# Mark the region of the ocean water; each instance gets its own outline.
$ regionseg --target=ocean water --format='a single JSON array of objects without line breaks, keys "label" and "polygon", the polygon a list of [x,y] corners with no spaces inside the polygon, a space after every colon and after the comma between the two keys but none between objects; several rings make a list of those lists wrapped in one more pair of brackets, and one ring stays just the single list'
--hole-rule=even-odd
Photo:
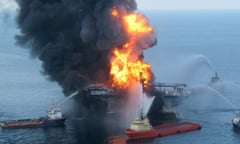
[{"label": "ocean water", "polygon": [[[205,88],[207,92],[189,96],[176,110],[181,118],[185,120],[199,123],[203,126],[200,131],[191,132],[143,141],[128,142],[128,143],[175,144],[186,144],[190,143],[199,144],[205,143],[210,144],[236,144],[240,143],[240,133],[233,130],[231,122],[232,117],[235,111],[239,109],[240,95],[240,65],[239,61],[240,57],[240,11],[142,11],[149,19],[155,30],[158,40],[158,44],[154,47],[149,49],[144,52],[145,60],[152,65],[152,69],[155,75],[156,81],[163,82],[170,82],[187,83],[190,88]],[[47,77],[41,74],[41,62],[31,57],[27,49],[21,48],[15,45],[14,35],[19,32],[16,27],[13,14],[4,15],[0,13],[0,108],[0,120],[28,118],[33,118],[43,116],[49,106],[64,99],[61,89],[55,82],[49,81]],[[107,137],[117,135],[123,136],[124,132],[109,129],[105,130],[105,127],[99,125],[86,127],[87,121],[79,123],[83,119],[70,116],[66,123],[65,127],[42,129],[44,128],[28,129],[9,129],[11,130],[0,129],[0,144],[53,144],[57,143],[61,144],[98,144],[107,143]],[[216,90],[208,86],[209,81],[216,71],[222,82],[223,87]],[[63,111],[67,113],[74,111],[73,105],[74,101],[70,100],[62,106]]]}]

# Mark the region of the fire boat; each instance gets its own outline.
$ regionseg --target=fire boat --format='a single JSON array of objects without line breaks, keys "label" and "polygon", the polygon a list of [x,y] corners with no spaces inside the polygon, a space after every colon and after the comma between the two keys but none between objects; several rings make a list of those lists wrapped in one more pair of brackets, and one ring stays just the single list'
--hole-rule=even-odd
[{"label": "fire boat", "polygon": [[162,124],[157,126],[152,127],[152,126],[149,121],[149,119],[145,116],[143,116],[143,111],[141,111],[140,115],[130,126],[130,128],[126,129],[125,132],[129,139],[141,139],[150,138],[161,137],[175,134],[193,131],[195,130],[199,130],[201,129],[201,125],[196,123],[188,122],[179,122]]},{"label": "fire boat", "polygon": [[[133,122],[128,129],[125,130],[125,134],[130,138],[128,139],[137,139],[152,138],[170,135],[180,133],[192,131],[196,130],[201,129],[201,127],[200,125],[196,123],[186,122],[176,122],[163,124],[152,127],[147,116],[144,116],[143,109],[141,109],[140,116],[134,121]],[[144,91],[144,85],[142,81],[143,93]]]},{"label": "fire boat", "polygon": [[215,83],[220,81],[220,79],[217,74],[217,72],[215,72],[215,76],[212,77],[210,83]]},{"label": "fire boat", "polygon": [[212,77],[208,85],[209,86],[221,92],[224,90],[224,84],[218,75],[216,71],[215,73],[215,76]]},{"label": "fire boat", "polygon": [[9,120],[0,122],[0,126],[3,128],[20,128],[37,127],[42,127],[59,126],[64,126],[64,123],[66,119],[62,114],[61,109],[56,107],[50,107],[47,112],[47,115],[48,116],[35,119],[27,119],[13,120]]},{"label": "fire boat", "polygon": [[150,123],[149,122],[148,118],[144,117],[145,118],[138,118],[131,124],[130,128],[125,131],[125,133],[129,138],[130,139],[139,139],[150,138],[161,137],[175,134],[193,131],[196,130],[200,130],[202,126],[196,123],[188,122],[182,122],[163,124],[158,126],[152,127]]},{"label": "fire boat", "polygon": [[133,122],[130,126],[130,128],[126,129],[125,133],[130,139],[145,138],[153,138],[158,136],[157,131],[153,129],[147,117],[144,117],[142,112],[141,111],[140,117],[139,117],[134,121]]}]

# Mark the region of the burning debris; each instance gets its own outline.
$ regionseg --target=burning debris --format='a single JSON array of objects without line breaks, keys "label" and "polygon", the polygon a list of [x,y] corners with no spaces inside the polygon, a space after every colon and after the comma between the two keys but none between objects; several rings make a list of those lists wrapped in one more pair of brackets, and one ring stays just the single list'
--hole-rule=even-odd
[{"label": "burning debris", "polygon": [[103,83],[112,87],[124,89],[133,81],[140,81],[140,73],[144,78],[146,83],[150,82],[152,78],[151,68],[149,64],[145,63],[143,59],[143,50],[156,44],[156,40],[153,29],[148,23],[147,19],[141,14],[135,11],[137,7],[135,0],[82,0],[53,0],[49,1],[45,0],[16,0],[20,8],[17,20],[19,27],[21,30],[21,34],[16,36],[17,42],[21,45],[30,49],[32,55],[38,58],[42,61],[43,73],[48,76],[50,80],[58,82],[63,88],[64,95],[68,95],[77,90],[93,82]]}]

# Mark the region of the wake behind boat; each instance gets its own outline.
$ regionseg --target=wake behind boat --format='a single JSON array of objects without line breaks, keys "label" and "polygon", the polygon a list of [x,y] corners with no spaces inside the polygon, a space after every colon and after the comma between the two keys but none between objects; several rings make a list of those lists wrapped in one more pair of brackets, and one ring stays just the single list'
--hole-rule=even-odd
[{"label": "wake behind boat", "polygon": [[62,113],[60,108],[52,107],[50,108],[49,108],[47,112],[47,115],[48,116],[35,119],[27,119],[13,120],[9,120],[0,122],[0,126],[3,128],[19,128],[36,127],[42,127],[59,126],[63,126],[66,119],[62,114]]}]

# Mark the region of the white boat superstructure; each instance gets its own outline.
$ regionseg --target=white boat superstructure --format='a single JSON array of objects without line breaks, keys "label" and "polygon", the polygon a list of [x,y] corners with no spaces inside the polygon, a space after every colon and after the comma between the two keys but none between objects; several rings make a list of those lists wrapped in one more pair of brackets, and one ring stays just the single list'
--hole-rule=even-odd
[{"label": "white boat superstructure", "polygon": [[240,129],[240,112],[236,112],[233,117],[232,122],[232,123],[234,127],[235,128],[236,128]]},{"label": "white boat superstructure", "polygon": [[50,107],[47,112],[47,117],[50,119],[58,119],[63,118],[63,116],[60,108],[54,107]]},{"label": "white boat superstructure", "polygon": [[151,123],[150,125],[149,119],[145,116],[143,116],[143,112],[141,112],[140,116],[134,120],[132,124],[130,125],[130,129],[136,131],[140,131],[151,130],[152,128]]}]

